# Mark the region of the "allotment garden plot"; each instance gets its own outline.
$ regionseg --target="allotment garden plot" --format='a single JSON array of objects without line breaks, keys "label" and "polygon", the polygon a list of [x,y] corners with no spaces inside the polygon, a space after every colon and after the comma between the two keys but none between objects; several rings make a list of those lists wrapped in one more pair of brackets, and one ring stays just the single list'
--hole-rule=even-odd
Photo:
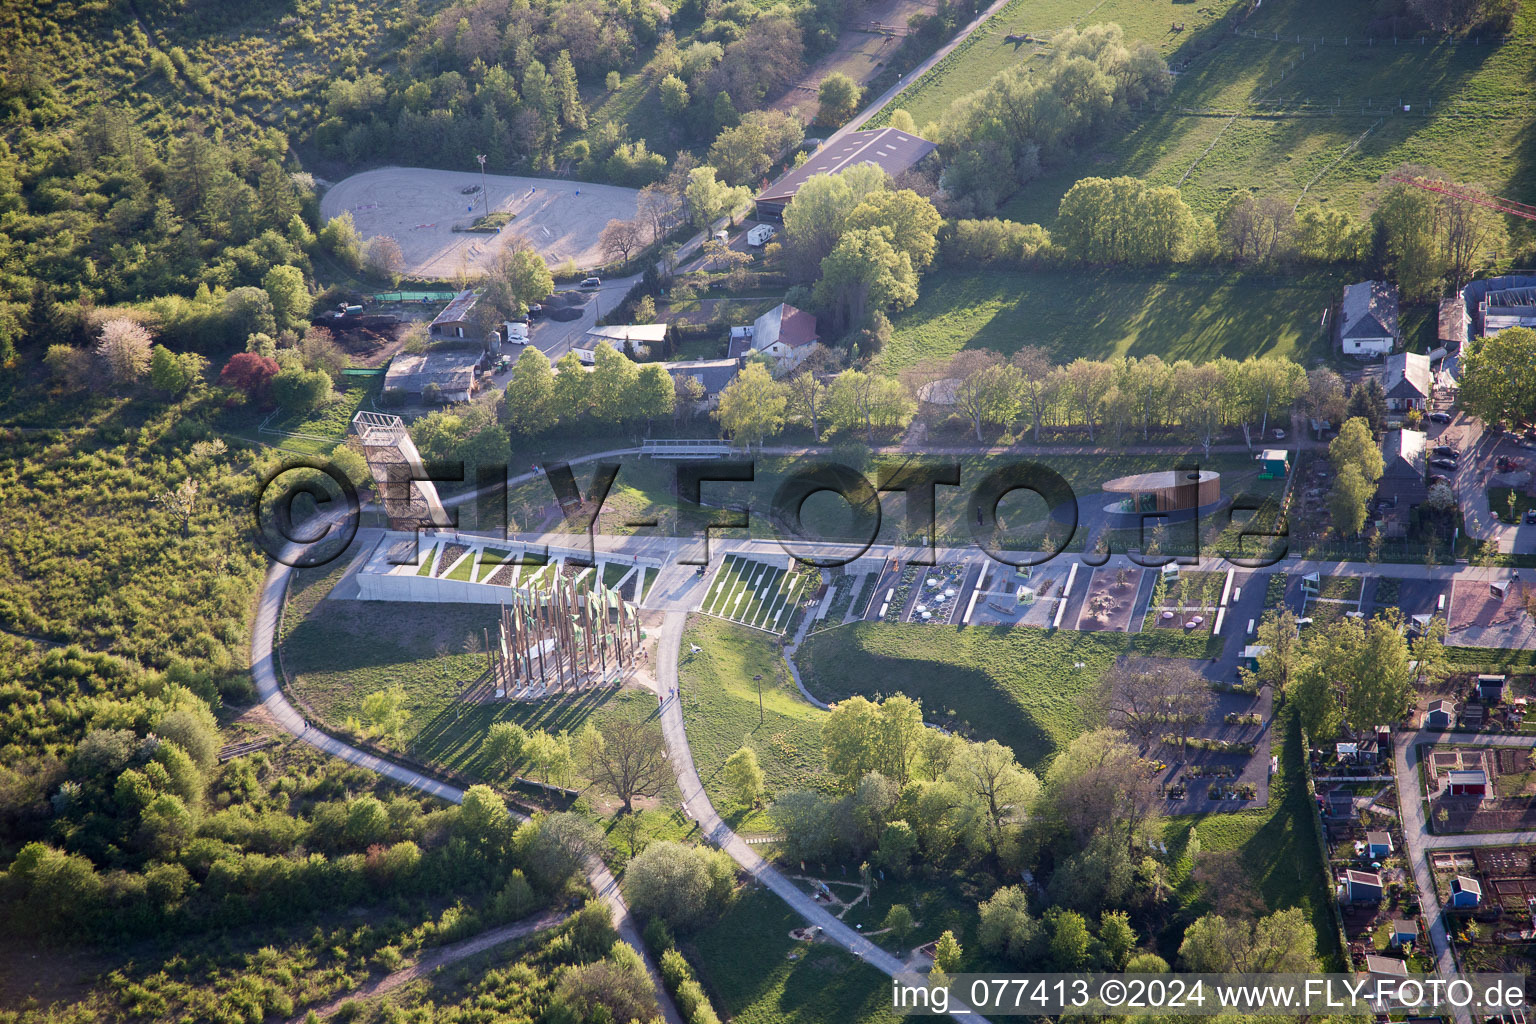
[{"label": "allotment garden plot", "polygon": [[701,606],[703,612],[766,631],[784,633],[805,595],[805,578],[778,566],[737,555],[729,555],[716,575]]}]

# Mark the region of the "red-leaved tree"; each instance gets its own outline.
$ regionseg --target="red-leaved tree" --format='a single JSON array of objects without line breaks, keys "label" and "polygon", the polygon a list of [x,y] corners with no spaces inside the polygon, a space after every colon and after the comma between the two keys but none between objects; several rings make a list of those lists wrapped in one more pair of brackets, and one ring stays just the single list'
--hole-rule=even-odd
[{"label": "red-leaved tree", "polygon": [[222,370],[220,376],[220,383],[243,392],[253,400],[261,401],[266,398],[271,380],[279,371],[279,365],[275,360],[253,353],[238,353],[231,357]]}]

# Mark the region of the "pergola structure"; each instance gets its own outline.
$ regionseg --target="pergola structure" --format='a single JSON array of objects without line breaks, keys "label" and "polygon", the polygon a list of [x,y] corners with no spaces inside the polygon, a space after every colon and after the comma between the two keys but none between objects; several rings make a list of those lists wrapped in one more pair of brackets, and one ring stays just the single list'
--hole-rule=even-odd
[{"label": "pergola structure", "polygon": [[641,640],[637,608],[600,584],[580,593],[571,580],[557,575],[547,590],[531,588],[514,592],[513,602],[501,606],[498,643],[491,647],[491,676],[498,696],[509,696],[518,691],[535,688],[545,692],[575,690],[613,680],[632,670],[638,658]]}]

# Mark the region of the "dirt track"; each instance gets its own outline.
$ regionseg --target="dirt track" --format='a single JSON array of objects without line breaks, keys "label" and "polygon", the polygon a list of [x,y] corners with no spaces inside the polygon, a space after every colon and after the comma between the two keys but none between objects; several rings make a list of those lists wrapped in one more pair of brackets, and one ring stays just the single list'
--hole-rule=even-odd
[{"label": "dirt track", "polygon": [[461,190],[482,184],[480,173],[394,167],[362,172],[336,183],[321,198],[321,217],[327,221],[348,210],[364,240],[379,234],[395,237],[404,255],[407,274],[412,277],[450,279],[461,273],[473,276],[488,268],[498,252],[513,236],[525,237],[552,267],[572,258],[583,270],[605,262],[598,245],[599,234],[610,219],[633,219],[637,214],[638,191],[621,187],[564,180],[491,175],[484,178],[490,209],[511,211],[516,217],[497,234],[454,232],[454,226],[466,226],[483,214],[487,197]]}]

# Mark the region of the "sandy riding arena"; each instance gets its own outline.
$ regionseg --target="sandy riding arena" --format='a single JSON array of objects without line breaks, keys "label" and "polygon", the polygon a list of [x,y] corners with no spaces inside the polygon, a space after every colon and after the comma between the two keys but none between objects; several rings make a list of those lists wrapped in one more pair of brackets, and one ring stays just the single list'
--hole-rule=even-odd
[{"label": "sandy riding arena", "polygon": [[525,238],[553,266],[572,258],[583,270],[605,262],[598,244],[600,232],[613,219],[631,220],[637,215],[638,191],[621,187],[564,180],[489,175],[484,178],[490,210],[511,212],[515,217],[497,233],[454,231],[454,227],[466,228],[484,213],[487,198],[478,190],[483,181],[480,173],[393,167],[359,173],[334,184],[321,199],[321,216],[326,221],[349,210],[363,240],[380,234],[396,238],[404,256],[408,277],[449,279],[462,272],[472,276],[488,268],[501,248],[515,237]]}]

